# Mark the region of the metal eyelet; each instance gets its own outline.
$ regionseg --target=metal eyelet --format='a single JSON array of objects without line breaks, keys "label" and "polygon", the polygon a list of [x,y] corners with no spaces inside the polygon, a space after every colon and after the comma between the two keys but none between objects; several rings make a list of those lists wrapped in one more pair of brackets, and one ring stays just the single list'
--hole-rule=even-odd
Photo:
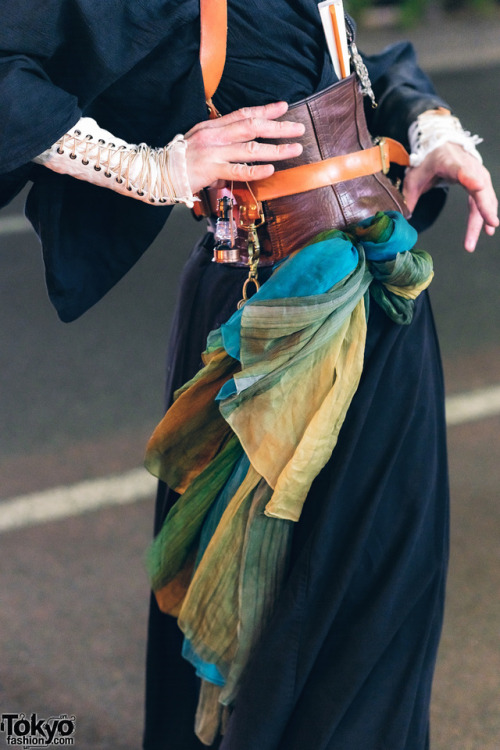
[{"label": "metal eyelet", "polygon": [[114,143],[110,143],[108,144],[110,148],[115,148],[115,144]]},{"label": "metal eyelet", "polygon": [[110,178],[112,177],[112,173],[106,172],[105,171],[104,175],[106,178]]},{"label": "metal eyelet", "polygon": [[101,171],[101,167],[95,166],[94,165],[94,170],[98,172]]},{"label": "metal eyelet", "polygon": [[85,137],[86,139],[91,140],[93,139],[93,136],[91,134],[87,134]]},{"label": "metal eyelet", "polygon": [[133,188],[129,186],[128,185],[126,189],[130,192],[134,191],[133,190]]},{"label": "metal eyelet", "polygon": [[140,197],[144,196],[145,193],[143,191],[139,191],[138,189],[137,194],[137,195],[142,196]]},{"label": "metal eyelet", "polygon": [[167,203],[167,200],[164,198],[160,198],[159,201],[159,203],[163,204]]},{"label": "metal eyelet", "polygon": [[116,182],[119,184],[121,184],[125,181],[124,180],[120,178],[116,178]]},{"label": "metal eyelet", "polygon": [[81,135],[81,131],[76,129],[75,131],[74,129],[74,134],[75,136],[79,136]]},{"label": "metal eyelet", "polygon": [[64,150],[59,147],[57,149],[57,153],[62,155],[64,154]]},{"label": "metal eyelet", "polygon": [[105,144],[105,140],[103,139],[98,139],[98,143],[103,145]]},{"label": "metal eyelet", "polygon": [[150,198],[149,201],[151,203],[155,203],[155,199],[154,198]]},{"label": "metal eyelet", "polygon": [[89,164],[89,160],[82,160],[82,164],[86,166],[87,165]]},{"label": "metal eyelet", "polygon": [[69,158],[73,160],[77,159],[77,155],[73,153],[71,153],[70,155],[69,153]]}]

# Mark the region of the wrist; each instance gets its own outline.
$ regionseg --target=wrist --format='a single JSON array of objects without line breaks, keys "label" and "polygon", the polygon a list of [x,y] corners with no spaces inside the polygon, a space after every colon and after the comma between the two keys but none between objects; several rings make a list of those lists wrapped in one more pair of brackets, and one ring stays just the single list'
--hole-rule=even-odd
[{"label": "wrist", "polygon": [[478,135],[472,135],[462,127],[459,119],[442,107],[435,110],[429,110],[421,114],[409,128],[410,156],[410,167],[416,167],[420,165],[429,153],[446,143],[456,143],[482,163],[482,158],[476,147],[483,140]]},{"label": "wrist", "polygon": [[188,147],[188,143],[182,134],[177,134],[174,138],[164,149],[166,158],[162,161],[164,168],[163,181],[165,186],[171,186],[173,193],[173,202],[181,202],[192,208],[197,199],[193,194],[191,189],[187,166],[186,152]]}]

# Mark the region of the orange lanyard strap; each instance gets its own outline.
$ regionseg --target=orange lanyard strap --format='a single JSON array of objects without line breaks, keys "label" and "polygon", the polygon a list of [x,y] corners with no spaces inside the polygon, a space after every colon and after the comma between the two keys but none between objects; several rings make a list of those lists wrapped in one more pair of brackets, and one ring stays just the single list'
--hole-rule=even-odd
[{"label": "orange lanyard strap", "polygon": [[206,101],[211,119],[220,116],[212,102],[212,98],[216,91],[223,73],[226,56],[227,34],[227,0],[200,0],[200,61],[203,77]]}]

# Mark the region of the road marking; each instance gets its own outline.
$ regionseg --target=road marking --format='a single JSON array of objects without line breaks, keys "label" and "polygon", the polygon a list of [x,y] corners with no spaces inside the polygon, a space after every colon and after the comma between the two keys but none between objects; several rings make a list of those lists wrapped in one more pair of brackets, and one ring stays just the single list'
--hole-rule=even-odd
[{"label": "road marking", "polygon": [[119,475],[115,475],[99,479],[88,480],[69,486],[62,486],[9,499],[0,504],[0,532],[11,530],[69,517],[113,506],[126,505],[152,496],[155,492],[156,480],[141,467]]},{"label": "road marking", "polygon": [[0,236],[4,236],[8,235],[33,231],[32,226],[24,216],[18,215],[6,217],[0,219]]},{"label": "road marking", "polygon": [[446,420],[448,426],[456,425],[471,421],[489,417],[500,413],[500,386],[493,386],[451,396],[446,399]]},{"label": "road marking", "polygon": [[[119,475],[84,481],[73,485],[56,487],[51,489],[16,497],[0,502],[0,533],[28,526],[61,519],[114,506],[131,504],[144,499],[152,497],[155,491],[156,480],[141,467]],[[491,387],[448,397],[446,401],[447,424],[450,426],[500,414],[500,386]]]}]

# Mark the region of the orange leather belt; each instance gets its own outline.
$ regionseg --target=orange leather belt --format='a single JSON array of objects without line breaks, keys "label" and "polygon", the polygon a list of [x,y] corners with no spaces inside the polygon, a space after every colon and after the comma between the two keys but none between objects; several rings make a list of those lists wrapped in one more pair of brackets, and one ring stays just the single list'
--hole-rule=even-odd
[{"label": "orange leather belt", "polygon": [[[260,202],[301,193],[357,178],[382,172],[386,175],[392,162],[403,166],[409,166],[409,156],[405,148],[398,142],[390,138],[383,138],[373,147],[276,172],[268,178],[252,182],[251,191],[246,183],[234,183],[232,193],[238,205],[246,205],[250,218],[258,218],[259,208],[254,199]],[[221,194],[220,189],[212,188],[207,190],[209,206],[205,207],[205,213],[217,214],[217,201]],[[198,208],[196,213],[202,212]]]}]

